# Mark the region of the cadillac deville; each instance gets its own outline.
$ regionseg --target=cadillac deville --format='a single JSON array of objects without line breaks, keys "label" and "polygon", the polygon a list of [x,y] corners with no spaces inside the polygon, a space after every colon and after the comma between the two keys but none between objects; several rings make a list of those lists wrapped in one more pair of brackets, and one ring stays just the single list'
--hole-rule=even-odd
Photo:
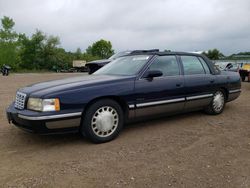
[{"label": "cadillac deville", "polygon": [[223,71],[218,70],[210,60],[203,56],[198,54],[178,52],[156,52],[139,51],[117,59],[100,69],[92,75],[76,77],[59,80],[45,82],[32,85],[22,88],[17,91],[15,101],[11,104],[7,110],[7,115],[8,121],[20,128],[31,132],[43,134],[57,133],[73,131],[78,131],[94,143],[100,143],[109,141],[117,137],[125,123],[132,120],[161,115],[166,116],[172,114],[180,113],[197,110],[203,110],[209,114],[216,115],[222,112],[226,103],[235,99],[240,95],[241,89],[241,83],[239,74],[235,72]]}]

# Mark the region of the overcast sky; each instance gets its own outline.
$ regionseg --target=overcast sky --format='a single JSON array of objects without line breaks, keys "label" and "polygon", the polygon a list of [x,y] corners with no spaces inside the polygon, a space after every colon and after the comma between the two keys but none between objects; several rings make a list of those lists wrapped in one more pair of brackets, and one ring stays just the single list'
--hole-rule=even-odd
[{"label": "overcast sky", "polygon": [[178,51],[197,51],[217,48],[226,54],[242,51],[250,51],[250,0],[163,0],[0,0],[0,17],[7,16],[13,18],[16,24],[15,30],[30,35],[39,29],[48,34],[59,36],[61,40],[61,46],[67,50],[74,51],[79,47],[84,50],[95,41],[102,39],[110,40],[116,52],[131,49],[148,49],[152,48],[167,49]]}]

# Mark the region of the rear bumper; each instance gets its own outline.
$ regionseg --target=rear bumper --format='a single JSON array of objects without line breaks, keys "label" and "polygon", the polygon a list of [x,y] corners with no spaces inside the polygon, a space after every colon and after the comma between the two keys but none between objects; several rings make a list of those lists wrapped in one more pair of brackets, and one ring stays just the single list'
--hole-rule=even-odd
[{"label": "rear bumper", "polygon": [[45,115],[41,113],[34,112],[34,113],[30,111],[20,111],[14,108],[14,104],[11,104],[6,111],[7,118],[10,124],[11,123],[12,123],[16,126],[26,131],[41,134],[51,134],[56,133],[71,132],[75,132],[79,130],[79,128],[81,121],[81,112],[75,112],[60,114],[47,114]]},{"label": "rear bumper", "polygon": [[234,100],[239,97],[240,93],[241,93],[241,89],[235,89],[233,90],[229,90],[227,102],[233,101]]}]

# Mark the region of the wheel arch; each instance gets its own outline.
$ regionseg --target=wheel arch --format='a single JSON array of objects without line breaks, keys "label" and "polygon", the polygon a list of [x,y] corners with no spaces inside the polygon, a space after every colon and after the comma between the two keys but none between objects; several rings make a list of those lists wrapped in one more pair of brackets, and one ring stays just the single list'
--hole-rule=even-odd
[{"label": "wheel arch", "polygon": [[126,121],[128,118],[129,108],[127,102],[125,100],[118,96],[108,95],[109,96],[104,96],[95,98],[88,102],[85,107],[83,111],[82,116],[84,117],[85,114],[87,109],[94,103],[99,100],[105,99],[109,99],[113,100],[119,104],[122,109],[124,113],[124,120]]},{"label": "wheel arch", "polygon": [[224,92],[226,99],[227,102],[229,95],[229,90],[225,87],[221,87],[221,90]]}]

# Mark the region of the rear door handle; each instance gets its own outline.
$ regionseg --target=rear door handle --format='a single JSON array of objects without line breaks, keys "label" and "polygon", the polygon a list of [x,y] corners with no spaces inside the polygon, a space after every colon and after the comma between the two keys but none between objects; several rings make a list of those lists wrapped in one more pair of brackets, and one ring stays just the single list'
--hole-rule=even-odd
[{"label": "rear door handle", "polygon": [[214,83],[216,81],[214,80],[210,80],[210,83]]}]

